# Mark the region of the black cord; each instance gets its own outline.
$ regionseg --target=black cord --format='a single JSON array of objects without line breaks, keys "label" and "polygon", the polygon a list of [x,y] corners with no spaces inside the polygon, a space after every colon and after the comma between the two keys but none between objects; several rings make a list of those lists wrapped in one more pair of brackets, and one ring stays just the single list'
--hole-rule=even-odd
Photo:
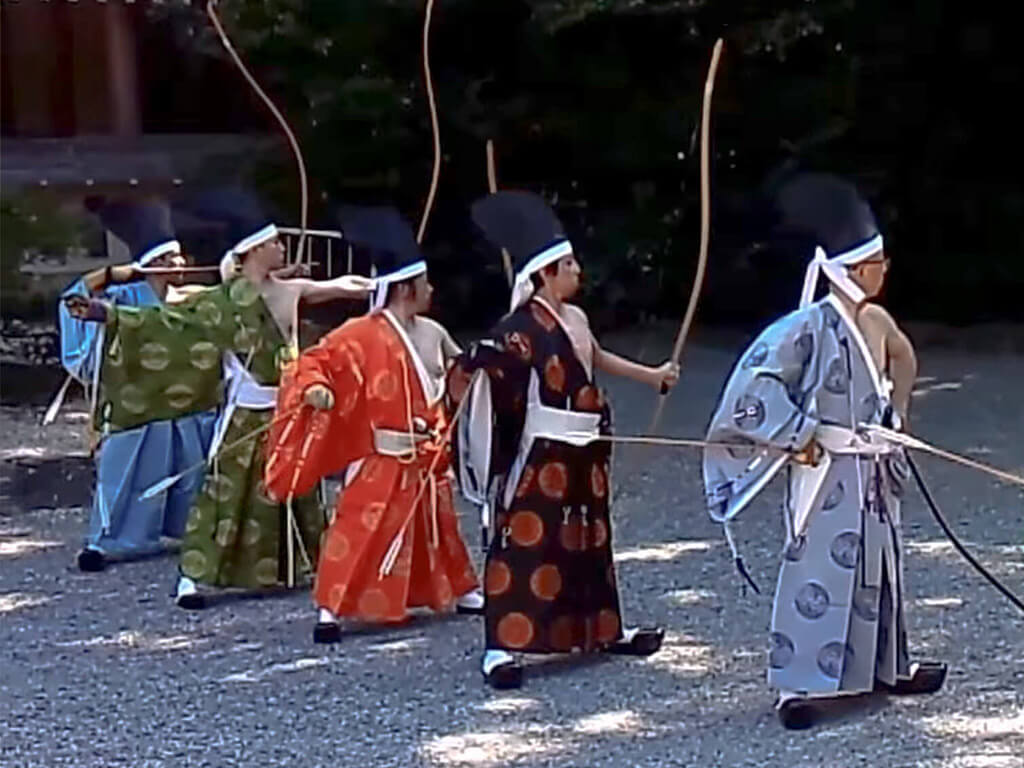
[{"label": "black cord", "polygon": [[756,594],[760,595],[761,594],[760,590],[747,569],[741,557],[737,556],[734,560],[735,566],[740,574],[752,588]]},{"label": "black cord", "polygon": [[906,458],[919,488],[936,520],[957,551],[987,580],[1019,609],[1024,613],[1024,601],[1005,586],[971,555],[953,532],[938,507],[908,451]]}]

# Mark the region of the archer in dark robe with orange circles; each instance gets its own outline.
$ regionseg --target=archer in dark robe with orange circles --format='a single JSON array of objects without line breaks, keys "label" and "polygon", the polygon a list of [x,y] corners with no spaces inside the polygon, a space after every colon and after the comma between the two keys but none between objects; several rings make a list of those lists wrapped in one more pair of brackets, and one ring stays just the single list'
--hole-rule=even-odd
[{"label": "archer in dark robe with orange circles", "polygon": [[513,254],[518,268],[510,310],[486,338],[472,345],[451,371],[452,397],[469,396],[459,426],[459,467],[462,492],[486,510],[490,538],[485,575],[486,607],[486,649],[483,660],[484,679],[496,687],[519,687],[523,669],[512,653],[561,653],[599,650],[646,655],[660,648],[663,631],[623,628],[611,548],[610,497],[610,443],[600,437],[610,434],[610,409],[594,380],[594,368],[650,383],[654,388],[676,383],[679,368],[670,362],[656,368],[637,364],[602,349],[591,334],[584,310],[566,302],[579,288],[580,269],[561,224],[542,198],[523,192],[500,192],[475,203],[472,217],[492,242]]}]

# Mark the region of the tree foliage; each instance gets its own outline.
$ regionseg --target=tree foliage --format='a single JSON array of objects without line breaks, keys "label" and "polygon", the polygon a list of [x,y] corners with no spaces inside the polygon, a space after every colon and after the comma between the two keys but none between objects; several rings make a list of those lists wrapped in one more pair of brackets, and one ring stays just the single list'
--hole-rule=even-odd
[{"label": "tree foliage", "polygon": [[[1024,271],[1010,255],[1021,251],[1019,217],[1024,197],[1002,158],[1016,143],[1001,113],[1005,89],[1020,81],[1021,58],[1015,55],[1010,27],[986,10],[935,0],[894,4],[878,0],[728,0],[437,0],[430,54],[439,101],[445,159],[439,205],[427,240],[437,249],[442,288],[465,293],[467,271],[500,290],[500,263],[473,235],[464,215],[469,201],[486,191],[484,142],[497,144],[499,185],[535,189],[554,199],[584,258],[590,286],[629,319],[641,310],[674,313],[689,287],[698,237],[696,140],[702,87],[711,47],[719,35],[727,42],[714,105],[714,236],[707,313],[722,319],[749,319],[792,306],[806,254],[787,254],[772,246],[763,227],[762,194],[781,170],[796,167],[827,169],[854,177],[876,205],[896,265],[891,299],[904,313],[966,321],[1021,312],[1012,296],[1024,286]],[[416,221],[426,193],[430,169],[430,131],[421,73],[422,2],[400,0],[223,0],[220,7],[236,44],[288,113],[301,136],[316,194],[318,221],[328,223],[335,203],[391,201]],[[294,208],[295,176],[283,154],[261,177],[278,199]],[[198,45],[216,54],[216,41],[206,29]]]}]

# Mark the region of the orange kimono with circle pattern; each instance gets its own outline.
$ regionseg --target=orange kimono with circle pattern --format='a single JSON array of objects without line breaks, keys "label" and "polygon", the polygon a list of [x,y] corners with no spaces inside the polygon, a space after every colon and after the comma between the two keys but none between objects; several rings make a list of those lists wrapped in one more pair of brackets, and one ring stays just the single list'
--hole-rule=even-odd
[{"label": "orange kimono with circle pattern", "polygon": [[[373,622],[398,622],[407,616],[407,608],[425,606],[437,611],[451,610],[456,598],[477,587],[478,581],[460,532],[452,498],[446,409],[442,401],[430,402],[412,356],[418,354],[392,318],[379,313],[347,321],[305,352],[283,373],[276,417],[268,440],[267,490],[280,500],[309,491],[320,478],[352,467],[354,473],[341,493],[333,522],[324,534],[314,587],[314,603],[338,615]],[[397,457],[374,452],[374,427],[409,433],[416,421],[434,436],[419,443],[414,456]],[[324,385],[335,395],[332,409],[321,412],[303,403],[303,393],[314,384]]]}]

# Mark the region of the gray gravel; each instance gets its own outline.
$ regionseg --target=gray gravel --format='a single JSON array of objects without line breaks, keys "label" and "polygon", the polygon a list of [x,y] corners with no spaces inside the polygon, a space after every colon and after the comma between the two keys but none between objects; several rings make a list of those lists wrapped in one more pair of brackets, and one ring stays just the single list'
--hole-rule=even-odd
[{"label": "gray gravel", "polygon": [[[777,724],[764,680],[764,648],[782,528],[771,494],[736,527],[749,565],[766,595],[744,594],[719,533],[702,511],[697,451],[627,447],[617,457],[616,543],[627,620],[663,623],[669,632],[665,649],[649,659],[556,660],[530,666],[526,687],[509,695],[485,688],[477,668],[483,633],[478,618],[425,616],[397,629],[357,629],[331,649],[310,643],[312,609],[307,593],[227,600],[199,614],[180,611],[169,600],[176,564],[171,556],[115,566],[98,575],[79,574],[72,563],[87,516],[82,507],[0,513],[0,766],[20,766],[561,766],[987,766],[1024,766],[1024,617],[961,562],[915,495],[906,507],[911,648],[923,657],[950,661],[953,670],[943,692],[917,699],[874,698],[807,733],[787,733]],[[921,436],[1007,469],[1023,473],[1024,358],[925,350],[913,429]],[[1019,592],[1024,590],[1024,492],[963,469],[922,457],[920,463],[946,513],[978,556]],[[689,346],[682,383],[668,404],[662,434],[700,435],[738,347]],[[82,449],[69,435],[82,426],[73,415],[49,434],[31,427],[39,412],[5,409],[0,414],[0,449],[34,449],[46,454]],[[622,433],[645,432],[654,400],[649,389],[614,381],[617,428]],[[613,337],[608,346],[653,360],[659,350],[643,333]],[[479,538],[468,509],[463,526],[470,544]]]}]

